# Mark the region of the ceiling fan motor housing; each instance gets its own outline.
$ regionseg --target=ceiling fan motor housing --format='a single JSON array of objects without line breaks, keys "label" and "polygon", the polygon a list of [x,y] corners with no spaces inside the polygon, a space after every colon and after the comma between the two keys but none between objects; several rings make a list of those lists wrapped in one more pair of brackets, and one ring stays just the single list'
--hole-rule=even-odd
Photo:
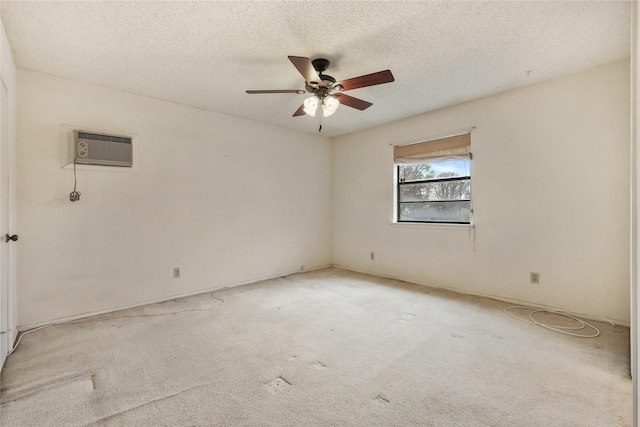
[{"label": "ceiling fan motor housing", "polygon": [[312,64],[315,70],[319,73],[321,73],[328,69],[330,62],[329,60],[322,58],[317,58],[312,61]]},{"label": "ceiling fan motor housing", "polygon": [[330,61],[324,58],[318,58],[311,61],[314,68],[318,74],[320,78],[320,82],[312,81],[307,83],[306,87],[308,91],[313,93],[319,96],[323,96],[327,93],[318,93],[325,89],[327,90],[331,88],[336,81],[334,77],[327,75],[322,74],[330,66]]},{"label": "ceiling fan motor housing", "polygon": [[335,81],[334,77],[322,75],[322,84],[318,84],[314,82],[312,83],[307,83],[304,88],[309,92],[321,98],[325,96],[334,91],[333,84]]}]

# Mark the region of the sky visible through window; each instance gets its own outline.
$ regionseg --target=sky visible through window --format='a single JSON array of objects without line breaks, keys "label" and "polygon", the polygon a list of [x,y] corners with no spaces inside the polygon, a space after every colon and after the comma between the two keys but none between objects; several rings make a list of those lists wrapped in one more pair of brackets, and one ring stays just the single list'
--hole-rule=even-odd
[{"label": "sky visible through window", "polygon": [[443,172],[455,172],[455,176],[467,176],[470,174],[469,167],[469,160],[449,160],[446,161],[430,163],[431,169],[435,172],[436,176],[440,175]]}]

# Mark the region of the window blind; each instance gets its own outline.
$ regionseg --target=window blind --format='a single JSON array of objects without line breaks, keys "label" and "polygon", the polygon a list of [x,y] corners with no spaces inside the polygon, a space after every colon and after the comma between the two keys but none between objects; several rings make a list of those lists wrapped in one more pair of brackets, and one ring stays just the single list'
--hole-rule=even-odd
[{"label": "window blind", "polygon": [[418,161],[428,160],[437,158],[456,157],[470,158],[470,134],[466,133],[458,135],[434,139],[422,142],[404,145],[394,146],[394,163],[415,163]]}]

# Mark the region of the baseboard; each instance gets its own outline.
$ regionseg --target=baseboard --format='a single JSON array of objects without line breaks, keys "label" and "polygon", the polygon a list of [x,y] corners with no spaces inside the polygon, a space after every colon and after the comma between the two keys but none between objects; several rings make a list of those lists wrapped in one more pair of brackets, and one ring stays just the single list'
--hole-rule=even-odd
[{"label": "baseboard", "polygon": [[327,264],[284,273],[275,275],[252,279],[246,281],[236,282],[215,287],[203,289],[191,292],[172,295],[156,299],[118,306],[106,309],[78,314],[54,319],[47,321],[33,323],[25,325],[19,325],[15,333],[15,337],[20,332],[47,325],[55,325],[95,316],[147,305],[161,303],[175,299],[187,297],[240,286],[247,285],[263,281],[287,276],[331,267],[331,265]]},{"label": "baseboard", "polygon": [[[559,307],[547,306],[532,302],[502,297],[495,295],[479,293],[430,282],[421,281],[416,279],[399,277],[368,271],[360,270],[337,264],[333,264],[330,266],[357,273],[370,275],[378,277],[411,283],[436,289],[440,289],[456,293],[484,298],[492,299],[498,301],[516,305],[521,305],[539,309],[543,309],[555,311],[571,311]],[[586,313],[579,313],[579,317],[596,321],[603,321],[603,318],[597,315],[593,315]],[[630,327],[630,322],[617,319],[607,319],[620,326]]]}]

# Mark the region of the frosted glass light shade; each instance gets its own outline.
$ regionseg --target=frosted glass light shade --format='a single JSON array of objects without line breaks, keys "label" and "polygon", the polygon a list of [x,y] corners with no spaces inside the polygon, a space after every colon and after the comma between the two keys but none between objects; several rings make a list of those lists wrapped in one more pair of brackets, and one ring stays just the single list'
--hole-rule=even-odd
[{"label": "frosted glass light shade", "polygon": [[322,105],[324,117],[326,117],[330,116],[335,113],[335,112],[340,104],[337,98],[333,96],[326,96],[323,101]]},{"label": "frosted glass light shade", "polygon": [[304,106],[303,111],[307,114],[313,117],[314,116],[320,100],[317,96],[313,96],[306,99],[305,100],[303,104]]}]

